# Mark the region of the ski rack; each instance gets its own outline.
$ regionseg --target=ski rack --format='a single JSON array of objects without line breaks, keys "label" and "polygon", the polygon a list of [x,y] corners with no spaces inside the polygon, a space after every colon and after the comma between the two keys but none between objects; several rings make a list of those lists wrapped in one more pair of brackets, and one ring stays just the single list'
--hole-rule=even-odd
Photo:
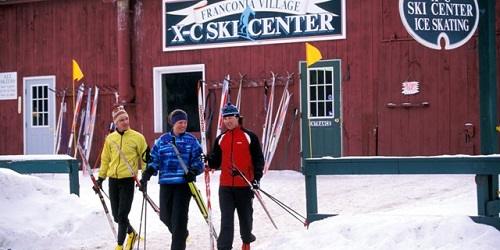
[{"label": "ski rack", "polygon": [[[234,79],[229,81],[230,88],[238,88],[241,82],[242,88],[255,88],[264,87],[266,82],[272,82],[272,77],[265,77],[253,79],[249,78],[247,74],[239,73],[240,77],[239,79]],[[285,75],[276,74],[276,86],[285,86],[289,80],[289,85],[293,85],[295,81],[294,73],[287,72]],[[207,90],[216,89],[223,89],[223,80],[200,80],[200,82],[204,82],[207,86]]]}]

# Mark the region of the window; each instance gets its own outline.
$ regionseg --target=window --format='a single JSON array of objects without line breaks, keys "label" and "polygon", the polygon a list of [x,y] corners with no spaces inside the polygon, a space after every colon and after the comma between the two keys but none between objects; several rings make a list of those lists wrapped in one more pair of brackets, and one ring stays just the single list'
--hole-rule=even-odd
[{"label": "window", "polygon": [[309,93],[309,118],[330,118],[334,117],[334,104],[333,91],[334,87],[333,82],[333,68],[327,67],[329,68],[316,68],[308,70],[309,74],[309,85],[308,89]]},{"label": "window", "polygon": [[32,127],[37,127],[48,126],[48,89],[48,85],[33,85],[31,89],[32,101],[31,109],[32,119],[31,123]]}]

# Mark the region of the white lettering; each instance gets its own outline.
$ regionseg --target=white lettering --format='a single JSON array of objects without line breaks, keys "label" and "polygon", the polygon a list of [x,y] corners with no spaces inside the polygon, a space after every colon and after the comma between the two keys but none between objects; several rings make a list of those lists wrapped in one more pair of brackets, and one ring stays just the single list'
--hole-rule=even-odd
[{"label": "white lettering", "polygon": [[326,13],[328,14],[321,14],[320,17],[320,31],[332,31],[336,29],[332,26],[333,16],[334,18],[334,16],[330,14]]},{"label": "white lettering", "polygon": [[332,121],[324,120],[326,121],[310,121],[309,124],[311,127],[328,127],[332,126]]},{"label": "white lettering", "polygon": [[470,27],[469,28],[469,24],[468,20],[464,19],[450,19],[434,18],[436,19],[432,19],[432,30],[437,31],[468,31]]},{"label": "white lettering", "polygon": [[209,40],[216,40],[218,36],[217,27],[216,28],[217,23],[209,23],[207,26],[207,35],[206,39]]},{"label": "white lettering", "polygon": [[316,15],[308,15],[306,16],[305,27],[305,32],[314,32],[319,30],[317,23],[316,25],[318,18],[318,16]]},{"label": "white lettering", "polygon": [[276,29],[276,33],[277,35],[281,35],[281,30],[283,30],[285,34],[289,34],[290,32],[290,26],[288,17],[286,21],[282,18],[281,17],[277,17],[276,20],[277,20]]},{"label": "white lettering", "polygon": [[176,26],[171,26],[171,29],[174,31],[175,35],[173,39],[172,40],[173,43],[177,43],[184,42],[185,40],[182,35],[182,31],[181,33],[182,27]]},{"label": "white lettering", "polygon": [[446,16],[472,16],[472,6],[469,4],[446,3],[443,3],[435,2],[431,4],[431,12],[433,15]]},{"label": "white lettering", "polygon": [[198,23],[188,26],[172,26],[169,30],[173,35],[172,44],[186,43],[186,38],[192,42],[199,42],[236,39],[243,36],[248,39],[256,39],[260,37],[266,37],[279,36],[283,34],[288,35],[296,35],[314,33],[327,33],[335,30],[333,23],[335,16],[330,13],[324,13],[320,14],[315,14],[300,16],[273,17],[257,18],[250,19],[244,28],[241,28],[240,20],[235,20],[218,22]]},{"label": "white lettering", "polygon": [[275,30],[273,28],[273,24],[274,18],[262,18],[262,35],[265,36],[273,35]]},{"label": "white lettering", "polygon": [[[190,31],[190,37],[192,41],[200,41],[203,37],[202,32],[203,28],[202,24],[195,24],[191,26]],[[198,29],[200,34],[199,36],[196,36],[197,31],[195,30]]]},{"label": "white lettering", "polygon": [[[252,37],[256,37],[260,36],[261,32],[262,29],[260,27],[262,26],[261,21],[261,19],[254,19],[250,21],[248,25],[248,31]],[[255,29],[256,28],[260,31],[256,31]]]},{"label": "white lettering", "polygon": [[430,24],[429,26],[430,21],[429,18],[415,18],[415,30],[417,31],[422,30],[426,31],[430,30]]},{"label": "white lettering", "polygon": [[[230,21],[232,22],[219,22],[218,28],[219,38],[222,39],[232,38],[237,37],[237,32],[233,32],[235,31],[234,26],[237,26],[237,21]],[[232,23],[233,25],[233,29],[232,35],[228,28]],[[234,23],[236,22],[236,24]]]},{"label": "white lettering", "polygon": [[425,2],[408,2],[407,6],[408,8],[408,14],[413,15],[426,15],[426,7]]}]

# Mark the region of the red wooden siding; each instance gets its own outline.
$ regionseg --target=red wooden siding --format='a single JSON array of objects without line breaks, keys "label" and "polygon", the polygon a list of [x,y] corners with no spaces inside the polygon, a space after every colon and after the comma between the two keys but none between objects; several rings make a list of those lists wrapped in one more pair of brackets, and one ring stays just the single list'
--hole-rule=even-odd
[{"label": "red wooden siding", "polygon": [[[342,69],[343,155],[427,155],[467,153],[479,154],[478,54],[476,36],[460,48],[449,51],[438,51],[426,48],[413,40],[405,30],[399,17],[397,0],[346,0],[347,40],[311,42],[322,52],[324,59],[341,59]],[[77,59],[84,73],[86,83],[103,87],[104,94],[99,101],[97,125],[93,145],[93,160],[98,153],[109,121],[110,106],[114,101],[113,91],[118,89],[116,37],[116,5],[98,0],[64,1],[55,0],[31,3],[0,6],[0,44],[0,72],[18,71],[18,95],[22,95],[22,77],[39,75],[56,75],[57,89],[71,88],[71,58]],[[285,77],[287,71],[295,73],[295,80],[290,87],[293,96],[278,149],[271,169],[300,169],[299,122],[290,130],[294,108],[299,108],[299,62],[305,58],[304,43],[297,43],[170,52],[162,52],[162,1],[158,0],[131,1],[132,16],[132,83],[136,90],[135,103],[128,105],[133,127],[144,134],[151,144],[158,134],[153,133],[153,67],[193,64],[204,64],[208,83],[219,81],[228,73],[234,81],[238,81],[240,73],[245,74],[248,80],[243,91],[242,113],[245,117],[245,125],[260,136],[264,119],[263,80],[270,77],[270,70]],[[23,148],[22,114],[17,114],[17,101],[0,101],[1,136],[0,154],[20,154]],[[420,81],[420,94],[407,96],[401,94],[401,83],[406,80]],[[386,103],[420,103],[426,101],[430,106],[423,108],[387,108]],[[475,135],[470,144],[465,143],[464,125],[467,121],[475,125]],[[497,3],[497,58],[500,58],[500,5]],[[286,147],[286,139],[293,133],[291,143]],[[277,87],[277,98],[281,97],[282,87]],[[71,111],[65,118],[71,119]],[[67,109],[72,110],[71,101]]]}]

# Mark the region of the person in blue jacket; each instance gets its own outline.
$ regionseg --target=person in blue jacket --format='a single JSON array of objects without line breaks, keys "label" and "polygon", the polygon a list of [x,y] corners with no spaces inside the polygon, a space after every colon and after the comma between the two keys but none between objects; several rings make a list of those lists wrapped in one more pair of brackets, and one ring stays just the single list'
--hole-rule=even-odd
[{"label": "person in blue jacket", "polygon": [[[147,183],[152,175],[160,174],[158,180],[160,187],[159,199],[160,211],[160,219],[168,228],[172,236],[171,250],[184,250],[186,247],[186,239],[189,233],[187,229],[189,205],[191,196],[190,190],[187,183],[196,180],[196,176],[203,172],[204,163],[202,159],[202,149],[196,137],[186,131],[188,120],[186,112],[180,109],[176,109],[169,114],[168,121],[172,126],[172,130],[160,136],[155,142],[151,150],[148,166],[143,172],[141,180],[141,191],[146,192]],[[173,144],[177,147],[181,157],[189,169],[187,173],[183,169],[173,148]]]}]

